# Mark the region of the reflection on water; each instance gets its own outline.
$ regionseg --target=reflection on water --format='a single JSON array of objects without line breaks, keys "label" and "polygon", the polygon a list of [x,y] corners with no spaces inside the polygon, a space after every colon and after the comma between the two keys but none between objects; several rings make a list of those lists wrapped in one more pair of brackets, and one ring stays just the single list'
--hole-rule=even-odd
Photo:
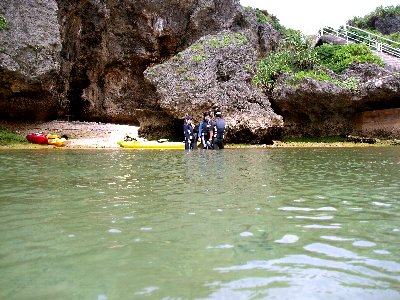
[{"label": "reflection on water", "polygon": [[358,149],[257,149],[213,151],[67,151],[0,151],[0,157],[0,299],[11,299],[293,299],[400,299],[400,206],[400,147]]}]

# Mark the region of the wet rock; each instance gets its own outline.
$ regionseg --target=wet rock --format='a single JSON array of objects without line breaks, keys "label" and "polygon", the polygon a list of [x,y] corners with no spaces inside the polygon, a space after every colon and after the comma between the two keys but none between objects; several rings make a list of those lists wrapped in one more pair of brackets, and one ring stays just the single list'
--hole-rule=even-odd
[{"label": "wet rock", "polygon": [[380,140],[378,139],[368,137],[356,136],[349,135],[348,137],[347,135],[347,140],[348,142],[361,143],[374,144],[378,142],[380,142]]}]

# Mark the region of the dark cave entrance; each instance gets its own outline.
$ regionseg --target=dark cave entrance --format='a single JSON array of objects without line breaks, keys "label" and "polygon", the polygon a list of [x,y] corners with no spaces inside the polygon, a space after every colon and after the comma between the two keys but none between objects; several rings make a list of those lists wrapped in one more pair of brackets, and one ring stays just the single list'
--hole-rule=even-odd
[{"label": "dark cave entrance", "polygon": [[85,105],[85,101],[82,97],[83,91],[86,88],[90,85],[90,81],[85,74],[78,74],[81,76],[72,76],[73,80],[71,81],[69,90],[67,96],[68,101],[69,99],[69,108],[68,113],[72,119],[76,120],[80,120],[85,117],[85,112],[86,108]]}]

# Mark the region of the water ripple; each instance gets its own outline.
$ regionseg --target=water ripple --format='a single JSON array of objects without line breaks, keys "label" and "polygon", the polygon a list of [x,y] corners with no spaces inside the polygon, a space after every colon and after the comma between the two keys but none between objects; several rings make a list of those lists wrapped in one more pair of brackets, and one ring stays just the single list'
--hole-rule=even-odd
[{"label": "water ripple", "polygon": [[4,275],[0,283],[0,299],[71,299],[71,289],[76,299],[125,299],[144,297],[158,299],[318,299],[400,299],[400,268],[399,249],[400,188],[399,147],[359,149],[256,149],[216,151],[192,151],[188,153],[177,151],[0,151],[0,233],[0,270]]}]

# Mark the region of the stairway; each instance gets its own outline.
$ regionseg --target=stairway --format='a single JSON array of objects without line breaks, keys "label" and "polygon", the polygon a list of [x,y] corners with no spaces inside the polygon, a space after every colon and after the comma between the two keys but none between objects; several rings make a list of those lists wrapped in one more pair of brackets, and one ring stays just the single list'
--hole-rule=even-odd
[{"label": "stairway", "polygon": [[395,57],[384,53],[379,51],[374,51],[374,53],[382,59],[385,65],[385,68],[390,70],[391,71],[396,72],[400,72],[400,58]]},{"label": "stairway", "polygon": [[315,44],[321,43],[325,40],[332,43],[337,44],[360,43],[368,45],[374,53],[382,59],[385,64],[385,68],[394,72],[400,72],[400,43],[388,39],[367,31],[348,25],[346,25],[338,30],[328,27],[321,28],[316,36]]}]

